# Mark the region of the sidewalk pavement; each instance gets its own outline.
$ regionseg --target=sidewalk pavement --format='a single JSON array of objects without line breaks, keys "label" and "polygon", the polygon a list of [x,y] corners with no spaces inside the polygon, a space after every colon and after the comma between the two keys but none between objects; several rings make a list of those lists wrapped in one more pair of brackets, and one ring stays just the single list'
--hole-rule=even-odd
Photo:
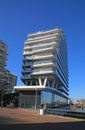
[{"label": "sidewalk pavement", "polygon": [[9,130],[7,129],[12,130],[20,130],[18,129],[23,130],[65,130],[63,129],[68,130],[85,130],[85,121],[77,119],[64,117],[53,115],[39,115],[39,114],[32,110],[19,109],[7,108],[0,108],[0,130],[6,130],[4,129]]}]

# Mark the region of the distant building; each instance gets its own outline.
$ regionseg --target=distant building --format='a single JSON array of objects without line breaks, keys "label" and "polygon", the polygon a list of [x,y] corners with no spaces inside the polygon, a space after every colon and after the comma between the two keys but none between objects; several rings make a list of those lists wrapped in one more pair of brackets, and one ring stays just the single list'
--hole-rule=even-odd
[{"label": "distant building", "polygon": [[10,71],[5,68],[7,64],[7,59],[8,51],[8,47],[6,43],[4,43],[1,39],[0,42],[0,99],[1,101],[5,94],[7,94],[12,93],[14,89],[15,84],[16,86],[17,80],[17,76],[16,76],[10,72]]},{"label": "distant building", "polygon": [[24,44],[24,51],[23,56],[24,54],[23,64],[22,69],[23,67],[22,74],[22,78],[21,78],[23,82],[26,86],[15,86],[15,89],[20,93],[19,96],[19,107],[26,108],[36,109],[41,107],[39,106],[42,104],[46,104],[52,106],[56,106],[68,104],[67,103],[69,93],[68,78],[68,70],[67,51],[67,47],[64,33],[63,32],[61,29],[55,29],[47,31],[34,33],[35,34],[28,35],[27,40]]},{"label": "distant building", "polygon": [[7,61],[8,49],[6,48],[8,48],[7,44],[5,44],[1,39],[0,42],[0,69],[6,66],[7,65]]},{"label": "distant building", "polygon": [[4,87],[2,87],[4,82],[2,78],[4,68],[7,64],[7,57],[8,53],[7,50],[8,52],[8,47],[6,43],[4,43],[1,39],[0,41],[0,98],[1,100],[1,95],[3,95],[3,91],[2,93],[3,88]]},{"label": "distant building", "polygon": [[3,69],[2,76],[1,74],[2,84],[2,89],[4,93],[4,94],[8,94],[13,92],[14,91],[14,87],[17,83],[17,76],[13,74],[8,70],[7,69]]}]

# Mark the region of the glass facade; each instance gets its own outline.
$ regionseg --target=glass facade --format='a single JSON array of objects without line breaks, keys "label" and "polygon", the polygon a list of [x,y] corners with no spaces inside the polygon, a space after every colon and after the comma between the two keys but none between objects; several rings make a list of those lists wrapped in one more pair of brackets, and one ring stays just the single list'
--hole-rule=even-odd
[{"label": "glass facade", "polygon": [[36,109],[40,109],[42,103],[44,106],[45,104],[49,107],[55,108],[54,107],[56,108],[63,105],[67,105],[68,101],[68,99],[66,99],[60,96],[50,92],[42,91],[22,91],[24,92],[20,92],[19,101],[19,107],[21,108]]},{"label": "glass facade", "polygon": [[49,108],[50,107],[58,107],[63,105],[67,105],[68,103],[68,99],[65,98],[58,95],[54,93],[43,91],[41,93],[41,104],[47,104]]},{"label": "glass facade", "polygon": [[41,95],[40,97],[41,93],[40,91],[23,91],[25,92],[20,92],[19,97],[19,107],[22,108],[35,109],[36,109],[40,108],[41,100]]}]

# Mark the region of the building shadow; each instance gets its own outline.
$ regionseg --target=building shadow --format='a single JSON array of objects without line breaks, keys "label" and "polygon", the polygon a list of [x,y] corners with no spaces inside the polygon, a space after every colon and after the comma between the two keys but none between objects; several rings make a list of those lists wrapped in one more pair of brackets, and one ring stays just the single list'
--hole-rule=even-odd
[{"label": "building shadow", "polygon": [[57,123],[48,123],[50,122],[44,123],[33,123],[25,124],[27,123],[19,124],[0,124],[0,130],[85,130],[85,121],[80,121],[76,122],[71,122]]}]

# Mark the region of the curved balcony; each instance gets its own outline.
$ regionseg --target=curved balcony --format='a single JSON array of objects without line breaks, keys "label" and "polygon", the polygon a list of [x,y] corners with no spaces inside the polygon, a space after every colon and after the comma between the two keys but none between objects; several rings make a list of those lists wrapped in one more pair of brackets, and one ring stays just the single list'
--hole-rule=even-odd
[{"label": "curved balcony", "polygon": [[[43,32],[39,32],[35,34],[29,35],[28,36],[29,41],[31,41],[41,39],[50,37],[55,36],[57,36],[58,38],[59,34],[58,32],[52,33],[51,34]],[[34,37],[32,36],[34,35]],[[42,36],[41,34],[42,33]],[[35,36],[36,36],[36,37],[35,38]]]},{"label": "curved balcony", "polygon": [[32,71],[30,67],[29,69],[24,70],[23,69],[22,74],[28,73],[32,73],[30,72]]},{"label": "curved balcony", "polygon": [[34,68],[38,68],[38,67],[42,68],[47,67],[56,67],[55,62],[48,62],[42,63],[42,62],[39,64],[40,63],[36,64],[36,63],[31,66]]},{"label": "curved balcony", "polygon": [[30,77],[32,76],[23,76],[22,75],[21,80],[25,82],[25,81],[33,79]]},{"label": "curved balcony", "polygon": [[56,36],[54,36],[50,37],[41,39],[38,39],[30,41],[26,41],[25,43],[26,44],[24,45],[29,44],[36,43],[34,44],[41,42],[47,41],[51,41],[56,40]]},{"label": "curved balcony", "polygon": [[37,69],[33,70],[31,74],[33,75],[31,76],[40,75],[44,75],[55,74],[55,70],[52,68],[45,68],[43,69]]},{"label": "curved balcony", "polygon": [[51,53],[44,55],[45,54],[39,55],[35,55],[33,56],[33,60],[37,60],[40,61],[38,60],[50,59],[55,60],[56,58],[57,57],[53,54],[49,54]]},{"label": "curved balcony", "polygon": [[39,43],[31,45],[25,46],[24,49],[25,50],[35,49],[39,47],[43,47],[44,46],[45,47],[46,46],[50,47],[48,46],[57,46],[58,48],[58,43],[56,42],[47,42],[43,43]]},{"label": "curved balcony", "polygon": [[45,47],[47,48],[42,48],[33,50],[32,53],[32,54],[36,54],[46,52],[56,52],[56,48],[54,47]]},{"label": "curved balcony", "polygon": [[32,65],[31,61],[30,63],[27,63],[22,66],[23,68],[32,66]]},{"label": "curved balcony", "polygon": [[43,53],[47,52],[45,53],[50,52],[56,52],[57,51],[57,47],[55,46],[44,46],[34,49],[26,51],[24,51],[23,55],[30,55],[28,56],[41,53]]}]

